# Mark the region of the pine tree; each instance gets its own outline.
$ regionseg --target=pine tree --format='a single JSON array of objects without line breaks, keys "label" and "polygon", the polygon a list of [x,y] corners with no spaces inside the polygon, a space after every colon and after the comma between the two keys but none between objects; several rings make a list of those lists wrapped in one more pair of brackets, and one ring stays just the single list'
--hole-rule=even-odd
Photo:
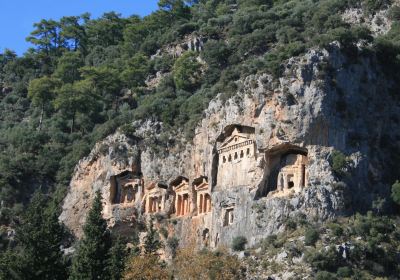
[{"label": "pine tree", "polygon": [[110,256],[108,268],[110,277],[111,280],[118,280],[122,279],[122,275],[125,267],[126,256],[126,252],[124,243],[122,242],[120,238],[117,238],[113,243],[113,245],[110,251]]},{"label": "pine tree", "polygon": [[55,89],[60,85],[61,81],[45,76],[44,77],[36,79],[31,80],[28,87],[28,96],[32,101],[33,105],[40,107],[41,112],[40,117],[38,130],[41,130],[44,116],[46,110],[55,96]]},{"label": "pine tree", "polygon": [[148,228],[144,246],[145,252],[147,254],[153,254],[157,253],[158,249],[162,248],[161,247],[161,243],[159,240],[157,231],[154,228],[153,222],[151,220]]},{"label": "pine tree", "polygon": [[25,279],[26,275],[29,275],[29,279],[67,279],[67,273],[66,267],[61,249],[62,242],[66,235],[64,228],[58,221],[59,209],[53,204],[48,202],[48,198],[39,192],[36,192],[33,197],[29,206],[21,222],[21,224],[17,229],[16,235],[20,248],[20,252],[16,257],[18,263],[22,264],[20,271],[22,274],[21,279]]},{"label": "pine tree", "polygon": [[110,233],[107,228],[107,224],[102,215],[102,204],[100,192],[98,190],[91,209],[88,214],[86,222],[83,228],[84,236],[79,245],[73,259],[71,275],[69,279],[79,280],[86,279],[109,279],[108,270],[109,258],[109,254],[111,246],[111,238]]}]

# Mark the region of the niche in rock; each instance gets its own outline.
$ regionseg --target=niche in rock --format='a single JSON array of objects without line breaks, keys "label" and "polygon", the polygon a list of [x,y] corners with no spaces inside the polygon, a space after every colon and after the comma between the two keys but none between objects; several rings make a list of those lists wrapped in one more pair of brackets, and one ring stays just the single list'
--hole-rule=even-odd
[{"label": "niche in rock", "polygon": [[223,222],[223,226],[228,226],[234,223],[234,208],[232,207],[228,208],[226,208],[224,212]]},{"label": "niche in rock", "polygon": [[267,193],[272,191],[277,192],[284,192],[290,190],[298,191],[304,188],[307,184],[307,175],[308,153],[306,149],[290,144],[283,144],[268,150],[266,154],[267,165],[266,172],[266,179]]},{"label": "niche in rock", "polygon": [[205,228],[202,233],[202,237],[203,245],[206,247],[210,246],[209,245],[209,240],[210,238],[209,233],[209,229],[207,228]]},{"label": "niche in rock", "polygon": [[143,182],[142,181],[141,176],[137,175],[130,171],[125,171],[115,176],[111,176],[110,181],[110,202],[113,204],[131,204],[141,199],[140,198],[143,190],[142,189]]}]

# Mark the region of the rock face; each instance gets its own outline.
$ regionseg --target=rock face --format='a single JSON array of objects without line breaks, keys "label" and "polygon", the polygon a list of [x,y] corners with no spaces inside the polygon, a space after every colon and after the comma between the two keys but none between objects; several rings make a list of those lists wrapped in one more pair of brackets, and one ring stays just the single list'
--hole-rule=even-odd
[{"label": "rock face", "polygon": [[[219,96],[210,103],[191,143],[185,143],[177,136],[174,143],[157,153],[151,146],[162,138],[160,124],[148,122],[136,126],[134,139],[118,133],[97,144],[88,158],[82,160],[76,168],[60,219],[80,237],[82,224],[95,191],[100,190],[103,195],[105,209],[104,214],[112,228],[120,224],[128,225],[127,229],[152,216],[157,218],[159,226],[167,228],[169,237],[175,236],[179,238],[181,246],[192,244],[214,248],[221,245],[229,246],[235,237],[244,235],[252,246],[268,235],[282,231],[289,220],[302,217],[315,222],[350,213],[368,206],[377,195],[387,192],[390,179],[388,169],[398,166],[391,154],[398,151],[400,135],[398,125],[399,108],[390,93],[391,81],[386,80],[373,58],[360,58],[355,62],[344,55],[337,44],[332,44],[328,50],[311,50],[303,56],[290,59],[286,65],[284,76],[277,80],[265,74],[254,75],[237,82],[239,90],[226,100]],[[112,178],[125,171],[133,172],[138,179],[139,198],[125,203],[113,203],[110,192]],[[332,170],[332,150],[340,150],[347,156],[346,175],[339,175]],[[152,191],[157,185],[161,191]],[[212,198],[210,205],[207,194]]]},{"label": "rock face", "polygon": [[200,52],[203,50],[204,43],[206,42],[206,38],[192,34],[185,36],[180,43],[170,44],[158,50],[156,54],[155,54],[151,57],[152,59],[163,56],[164,55],[168,55],[174,57],[178,57],[182,55],[183,53],[187,51]]},{"label": "rock face", "polygon": [[388,16],[389,10],[387,9],[378,11],[378,12],[372,15],[366,15],[364,10],[361,8],[350,8],[345,11],[342,16],[343,20],[348,23],[353,25],[357,25],[366,27],[371,31],[374,36],[381,35],[387,33],[390,29],[392,23]]},{"label": "rock face", "polygon": [[96,191],[101,191],[103,197],[107,203],[104,203],[104,217],[110,221],[110,225],[114,224],[114,217],[119,215],[118,210],[113,211],[111,205],[111,183],[112,177],[122,172],[131,170],[136,163],[139,153],[138,146],[132,141],[125,136],[120,134],[116,134],[109,137],[100,143],[97,144],[88,157],[80,161],[76,167],[74,173],[70,186],[70,190],[64,202],[63,211],[59,219],[66,224],[79,238],[82,233],[82,228],[88,211],[94,198]]}]

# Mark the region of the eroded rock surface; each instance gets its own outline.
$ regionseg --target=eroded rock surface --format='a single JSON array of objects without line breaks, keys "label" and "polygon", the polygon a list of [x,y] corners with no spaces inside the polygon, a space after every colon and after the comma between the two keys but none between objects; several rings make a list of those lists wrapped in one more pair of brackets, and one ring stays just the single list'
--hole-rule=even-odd
[{"label": "eroded rock surface", "polygon": [[[239,90],[226,101],[220,96],[210,103],[191,143],[184,142],[178,134],[156,152],[152,146],[162,138],[162,124],[147,122],[136,126],[134,137],[127,137],[118,132],[97,145],[88,158],[82,160],[76,168],[60,219],[79,236],[89,206],[96,190],[102,191],[105,206],[104,214],[111,227],[124,223],[129,228],[151,216],[157,216],[158,226],[167,228],[169,238],[176,235],[180,240],[180,245],[195,244],[212,248],[221,245],[229,246],[234,237],[243,235],[252,246],[268,235],[284,230],[288,219],[301,216],[311,221],[323,220],[350,213],[368,206],[377,195],[387,193],[389,176],[385,171],[397,166],[390,156],[393,151],[398,151],[400,135],[397,122],[391,121],[400,112],[390,93],[391,81],[386,80],[373,58],[361,58],[353,62],[343,54],[337,44],[332,44],[329,50],[312,50],[303,56],[293,58],[287,63],[283,77],[277,80],[266,74],[253,75],[238,83]],[[138,181],[134,200],[114,204],[111,195],[111,178],[126,171],[133,172]],[[339,176],[332,171],[332,150],[339,150],[347,155],[346,175]],[[208,205],[208,193],[212,203]]]}]

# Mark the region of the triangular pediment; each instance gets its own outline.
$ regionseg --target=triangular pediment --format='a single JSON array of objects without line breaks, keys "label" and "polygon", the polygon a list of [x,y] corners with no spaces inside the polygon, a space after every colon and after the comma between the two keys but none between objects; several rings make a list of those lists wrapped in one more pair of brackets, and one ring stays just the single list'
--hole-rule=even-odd
[{"label": "triangular pediment", "polygon": [[195,187],[196,191],[204,190],[208,190],[209,186],[210,185],[206,182],[200,184]]},{"label": "triangular pediment", "polygon": [[189,186],[188,182],[184,181],[182,183],[178,185],[173,187],[174,191],[180,191],[189,190]]},{"label": "triangular pediment", "polygon": [[226,139],[222,144],[221,147],[222,148],[237,144],[241,143],[247,140],[249,140],[249,138],[248,136],[244,134],[238,133],[239,134],[234,134]]}]

